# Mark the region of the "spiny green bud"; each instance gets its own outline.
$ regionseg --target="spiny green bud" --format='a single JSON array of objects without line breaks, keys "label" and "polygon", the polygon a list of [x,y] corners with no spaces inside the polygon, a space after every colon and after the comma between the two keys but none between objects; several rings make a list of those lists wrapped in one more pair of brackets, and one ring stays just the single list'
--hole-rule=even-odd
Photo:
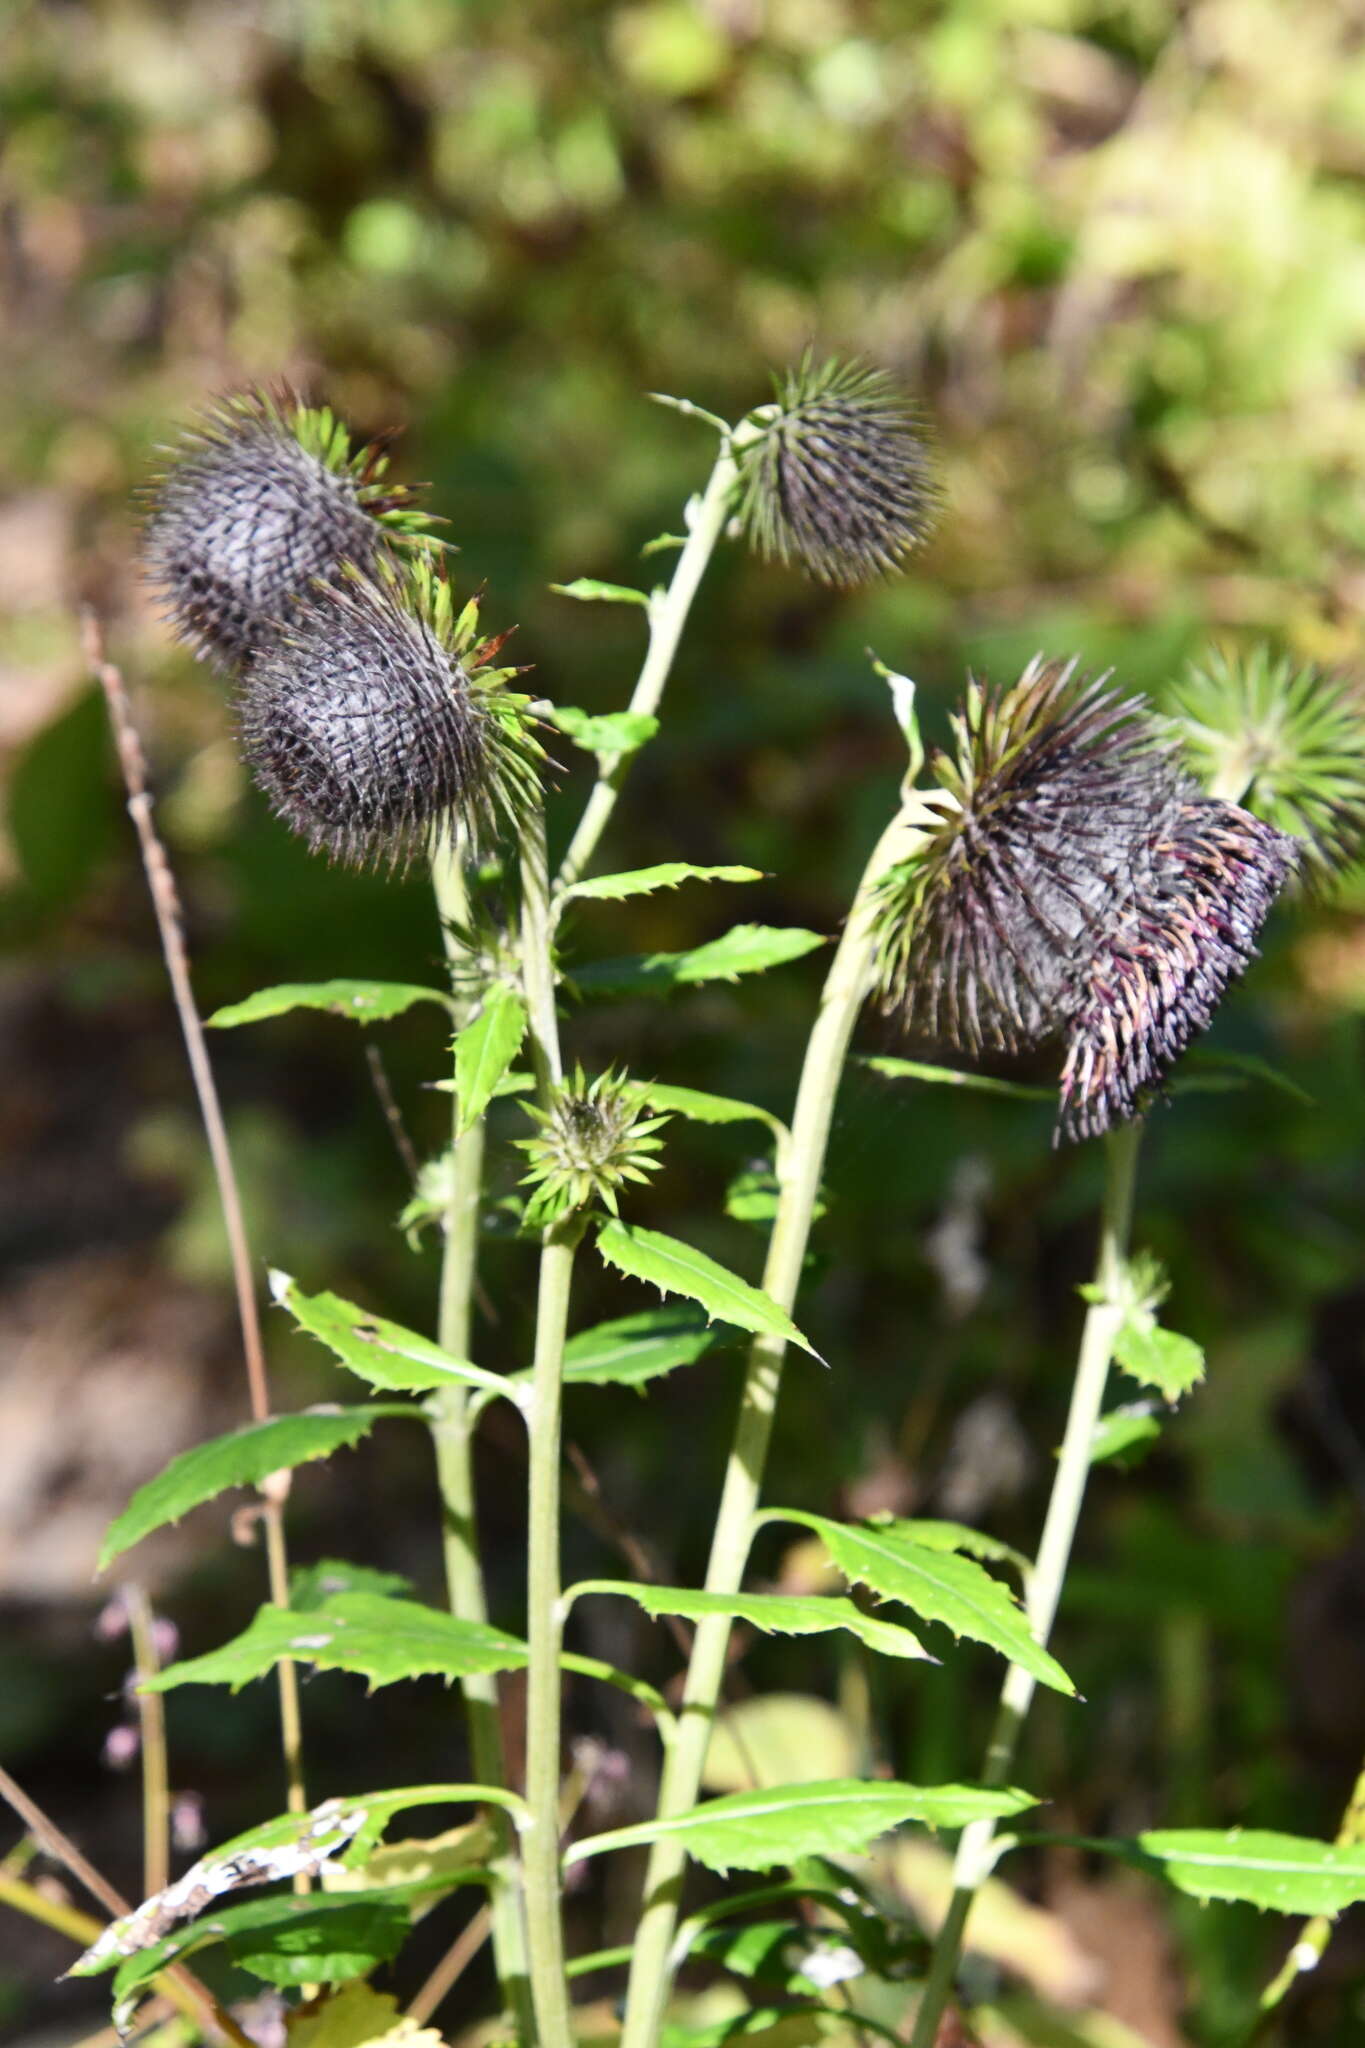
[{"label": "spiny green bud", "polygon": [[526,723],[526,700],[504,688],[516,670],[491,666],[505,639],[477,641],[477,601],[456,616],[444,572],[420,555],[404,565],[383,563],[374,580],[348,569],[338,585],[316,581],[248,669],[239,698],[244,753],[255,777],[279,816],[315,848],[353,865],[385,860],[399,866],[425,845],[434,826],[455,812],[471,837],[501,816],[518,817],[536,789],[539,752]]},{"label": "spiny green bud", "polygon": [[940,787],[923,798],[932,823],[919,853],[892,876],[883,891],[881,948],[883,992],[908,1027],[972,1053],[1022,1050],[1056,1039],[1065,1047],[1058,1134],[1071,1138],[1095,1135],[1142,1112],[1181,1052],[1208,1024],[1227,986],[1253,959],[1257,934],[1296,857],[1296,842],[1238,807],[1206,796],[1180,768],[1147,705],[1039,656],[1011,689],[995,694],[972,684],[965,714],[955,718],[956,749],[932,762]]},{"label": "spiny green bud", "polygon": [[383,551],[386,536],[410,536],[424,529],[409,489],[386,482],[387,459],[375,445],[353,451],[347,429],[325,408],[308,408],[292,391],[253,389],[219,398],[183,436],[150,491],[143,550],[148,575],[162,597],[174,631],[196,654],[228,672],[241,668],[261,648],[315,578],[335,579],[347,561],[369,572]]},{"label": "spiny green bud", "polygon": [[1308,884],[1326,887],[1365,851],[1365,702],[1357,687],[1259,645],[1243,653],[1215,647],[1168,693],[1173,729],[1189,767],[1204,787],[1235,797],[1247,809],[1303,841],[1302,874]]},{"label": "spiny green bud", "polygon": [[756,412],[736,438],[739,481],[738,519],[751,542],[765,557],[797,562],[816,578],[834,585],[852,585],[889,570],[928,537],[941,499],[920,419],[883,371],[833,357],[817,367],[809,351],[799,366],[776,380],[777,402]]},{"label": "spiny green bud", "polygon": [[665,1115],[649,1116],[647,1089],[609,1069],[588,1083],[580,1066],[546,1107],[523,1105],[537,1127],[533,1137],[515,1141],[528,1156],[529,1168],[522,1180],[536,1189],[527,1209],[527,1223],[540,1229],[573,1211],[599,1204],[614,1215],[618,1213],[618,1191],[626,1182],[643,1183],[658,1167],[662,1143],[655,1134],[670,1119]]}]

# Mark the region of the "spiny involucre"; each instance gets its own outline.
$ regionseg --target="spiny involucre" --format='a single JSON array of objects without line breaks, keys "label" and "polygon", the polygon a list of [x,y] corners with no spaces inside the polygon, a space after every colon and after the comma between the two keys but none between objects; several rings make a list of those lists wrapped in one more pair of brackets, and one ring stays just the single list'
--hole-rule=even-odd
[{"label": "spiny involucre", "polygon": [[346,562],[371,571],[384,551],[387,537],[421,532],[423,522],[412,506],[412,491],[386,482],[386,458],[376,446],[352,451],[349,434],[326,408],[312,409],[283,387],[228,394],[209,407],[169,453],[165,469],[150,489],[144,539],[144,562],[175,632],[195,653],[227,674],[241,669],[264,646],[315,578],[336,579]]},{"label": "spiny involucre", "polygon": [[832,358],[818,366],[809,355],[777,381],[777,402],[756,412],[736,440],[739,479],[738,518],[749,540],[765,556],[798,563],[818,579],[834,585],[851,585],[892,569],[928,537],[941,500],[924,432],[917,414],[884,373],[860,363]]},{"label": "spiny involucre", "polygon": [[1188,1044],[1206,1028],[1226,989],[1254,958],[1256,936],[1296,860],[1297,842],[1235,805],[1207,796],[1180,766],[1146,704],[1040,657],[1003,693],[971,686],[966,713],[955,719],[956,749],[932,763],[940,787],[924,799],[934,817],[921,852],[890,879],[882,905],[883,990],[908,1027],[974,1054],[989,1049],[1016,1051],[1058,1038],[1065,1046],[1058,1133],[1070,1139],[1096,1135],[1141,1112]]},{"label": "spiny involucre", "polygon": [[504,687],[516,670],[491,666],[504,640],[479,640],[477,602],[456,616],[448,582],[427,557],[402,564],[381,563],[373,578],[348,569],[338,585],[315,581],[247,670],[238,702],[247,763],[278,814],[315,849],[347,863],[402,865],[427,844],[433,827],[454,816],[474,842],[485,828],[516,820],[536,794],[540,751],[525,721],[526,700]]}]

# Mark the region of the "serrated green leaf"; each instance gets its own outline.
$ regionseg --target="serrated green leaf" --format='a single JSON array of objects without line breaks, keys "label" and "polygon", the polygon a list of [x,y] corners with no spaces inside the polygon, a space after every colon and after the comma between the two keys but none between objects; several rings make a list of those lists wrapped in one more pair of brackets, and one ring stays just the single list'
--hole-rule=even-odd
[{"label": "serrated green leaf", "polygon": [[579,1841],[566,1851],[565,1865],[609,1851],[672,1838],[697,1860],[722,1874],[733,1868],[761,1870],[789,1863],[807,1854],[859,1853],[883,1833],[910,1819],[935,1827],[956,1828],[978,1818],[1012,1816],[1035,1803],[1030,1795],[1012,1788],[994,1790],[962,1785],[918,1787],[896,1782],[843,1779],[761,1789],[724,1796],[685,1813],[630,1826]]},{"label": "serrated green leaf", "polygon": [[640,1386],[677,1368],[695,1362],[722,1340],[724,1333],[712,1327],[695,1307],[681,1304],[650,1310],[604,1323],[573,1336],[565,1347],[563,1378],[568,1383]]},{"label": "serrated green leaf", "polygon": [[524,1645],[499,1630],[414,1602],[368,1593],[341,1594],[302,1614],[264,1605],[244,1633],[215,1651],[171,1665],[144,1683],[144,1691],[166,1691],[189,1683],[226,1684],[234,1691],[271,1670],[283,1657],[322,1670],[346,1670],[368,1678],[372,1688],[427,1674],[451,1678],[521,1667],[527,1659]]},{"label": "serrated green leaf", "polygon": [[478,1121],[509,1069],[523,1041],[527,1027],[527,1011],[519,994],[505,984],[497,984],[486,993],[477,1016],[458,1033],[454,1047],[459,1122],[457,1136],[462,1136]]},{"label": "serrated green leaf", "polygon": [[637,605],[648,608],[650,601],[649,594],[635,588],[589,578],[578,578],[569,583],[551,583],[549,587],[555,593],[583,602],[601,602]]},{"label": "serrated green leaf", "polygon": [[286,984],[264,989],[241,1001],[219,1009],[205,1021],[212,1028],[231,1028],[276,1017],[297,1009],[322,1010],[366,1024],[390,1020],[419,1003],[430,1002],[452,1009],[451,997],[442,991],[412,984],[349,979],[341,979],[311,984]]},{"label": "serrated green leaf", "polygon": [[1022,1084],[995,1077],[965,1071],[949,1069],[897,1057],[877,1056],[861,1056],[859,1063],[887,1078],[913,1080],[929,1084],[963,1088],[977,1092],[1031,1101],[1053,1101],[1056,1094],[1055,1088]]},{"label": "serrated green leaf", "polygon": [[854,1635],[880,1654],[933,1661],[911,1630],[864,1614],[852,1601],[838,1596],[737,1593],[733,1595],[631,1582],[591,1581],[582,1589],[601,1593],[612,1592],[634,1600],[653,1618],[669,1614],[696,1621],[711,1615],[726,1615],[769,1633],[799,1636],[839,1631]]},{"label": "serrated green leaf", "polygon": [[776,1115],[758,1105],[673,1084],[643,1083],[644,1098],[654,1107],[670,1111],[694,1121],[716,1125],[741,1122],[759,1122],[765,1125],[781,1140],[787,1136],[786,1126]]},{"label": "serrated green leaf", "polygon": [[104,1570],[111,1561],[158,1528],[171,1523],[230,1488],[259,1485],[269,1474],[327,1456],[337,1449],[354,1445],[389,1411],[383,1408],[353,1408],[307,1411],[251,1424],[193,1447],[177,1456],[158,1476],[140,1488],[106,1534],[97,1569]]},{"label": "serrated green leaf", "polygon": [[545,713],[550,722],[580,748],[596,756],[604,769],[634,754],[657,733],[659,720],[650,714],[627,711],[593,716],[573,706],[553,706]]},{"label": "serrated green leaf", "polygon": [[374,1387],[407,1392],[433,1391],[457,1382],[483,1387],[495,1393],[507,1395],[510,1387],[502,1376],[456,1358],[425,1337],[368,1312],[328,1292],[306,1297],[288,1275],[273,1271],[270,1285],[276,1302],[291,1313],[301,1328],[324,1344],[348,1369]]},{"label": "serrated green leaf", "polygon": [[[963,1553],[987,1561],[1006,1563],[1024,1573],[1031,1569],[1030,1560],[1021,1552],[997,1538],[955,1521],[938,1519],[899,1519],[888,1517],[900,1531],[910,1536],[915,1543],[934,1550]],[[878,1526],[878,1517],[871,1517],[872,1526]]]},{"label": "serrated green leaf", "polygon": [[697,1249],[664,1234],[608,1219],[598,1232],[597,1245],[603,1259],[618,1270],[656,1286],[664,1293],[683,1296],[700,1304],[710,1319],[719,1319],[756,1334],[767,1334],[798,1345],[816,1357],[820,1357],[786,1314],[767,1294],[743,1281]]},{"label": "serrated green leaf", "polygon": [[231,1961],[267,1982],[280,1986],[342,1982],[364,1975],[398,1954],[412,1924],[407,1898],[396,1891],[346,1895],[274,1896],[216,1910],[123,1961],[113,1981],[114,2015],[130,2020],[141,1989],[166,1966],[211,1944],[224,1943]]},{"label": "serrated green leaf", "polygon": [[573,970],[572,979],[583,992],[595,995],[658,991],[716,981],[730,981],[795,960],[827,943],[823,936],[800,928],[776,928],[744,924],[735,927],[715,941],[683,953],[630,956],[594,962]]},{"label": "serrated green leaf", "polygon": [[969,1557],[928,1547],[898,1523],[845,1525],[805,1513],[789,1517],[817,1532],[839,1570],[853,1582],[863,1584],[882,1597],[897,1600],[925,1618],[945,1623],[955,1634],[980,1641],[1058,1691],[1074,1695],[1075,1688],[1063,1669],[1034,1638],[1025,1615],[1008,1588]]},{"label": "serrated green leaf", "polygon": [[314,1611],[339,1594],[359,1592],[405,1596],[412,1592],[411,1582],[401,1574],[387,1572],[341,1560],[323,1559],[291,1571],[289,1581],[289,1609],[296,1614]]},{"label": "serrated green leaf", "polygon": [[1201,1347],[1192,1340],[1162,1327],[1147,1316],[1128,1316],[1114,1338],[1114,1356],[1117,1363],[1135,1379],[1158,1390],[1168,1402],[1175,1402],[1203,1379],[1205,1374],[1205,1358]]},{"label": "serrated green leaf", "polygon": [[1137,1403],[1116,1408],[1101,1417],[1093,1434],[1089,1463],[1094,1464],[1125,1459],[1134,1465],[1161,1435],[1161,1425],[1151,1412],[1149,1404]]},{"label": "serrated green leaf", "polygon": [[1344,1846],[1266,1831],[1180,1829],[1145,1832],[1137,1838],[1142,1852],[1160,1862],[1165,1876],[1178,1890],[1198,1899],[1240,1901],[1291,1915],[1335,1914],[1365,1899],[1365,1844]]},{"label": "serrated green leaf", "polygon": [[686,880],[716,880],[737,883],[751,882],[763,879],[761,871],[742,866],[697,866],[683,862],[667,862],[643,869],[594,878],[574,883],[564,890],[563,899],[593,899],[620,900],[678,886]]}]

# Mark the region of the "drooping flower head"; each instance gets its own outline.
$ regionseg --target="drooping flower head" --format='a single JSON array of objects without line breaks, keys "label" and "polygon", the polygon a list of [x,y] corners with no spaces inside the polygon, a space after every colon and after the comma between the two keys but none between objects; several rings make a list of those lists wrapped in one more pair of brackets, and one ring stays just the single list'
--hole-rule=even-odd
[{"label": "drooping flower head", "polygon": [[1235,795],[1246,808],[1303,841],[1302,874],[1309,884],[1323,889],[1365,852],[1365,698],[1356,686],[1259,645],[1243,652],[1214,647],[1168,693],[1173,730],[1188,766],[1204,787]]},{"label": "drooping flower head", "polygon": [[797,563],[825,583],[848,586],[889,570],[929,536],[941,500],[921,420],[883,371],[833,357],[818,366],[809,353],[800,365],[776,379],[777,401],[752,415],[757,437],[739,444],[739,521],[752,544],[767,557]]},{"label": "drooping flower head", "polygon": [[373,577],[348,568],[337,584],[315,580],[247,670],[239,701],[244,752],[254,776],[285,823],[330,857],[357,865],[380,861],[401,866],[426,844],[433,826],[454,812],[471,832],[519,811],[535,790],[539,750],[526,725],[525,699],[505,687],[517,670],[493,666],[505,638],[480,640],[476,600],[457,615],[444,571],[425,556],[400,564],[381,561]]},{"label": "drooping flower head", "polygon": [[250,660],[316,577],[336,579],[345,563],[372,570],[390,537],[424,530],[410,490],[386,480],[387,458],[376,445],[353,450],[348,432],[327,408],[307,408],[293,391],[252,389],[221,398],[186,432],[152,489],[144,537],[144,560],[178,638],[221,670],[231,673]]},{"label": "drooping flower head", "polygon": [[1059,1039],[1065,1047],[1059,1133],[1070,1138],[1095,1135],[1138,1113],[1190,1041],[1206,1027],[1225,989],[1253,958],[1256,935],[1294,862],[1295,841],[1237,807],[1206,796],[1182,769],[1147,706],[1066,665],[1037,658],[1013,687],[997,694],[972,683],[965,713],[954,720],[956,748],[932,763],[940,787],[924,799],[933,818],[922,851],[890,879],[883,902],[883,990],[909,1028],[968,1052],[1017,1051]]}]

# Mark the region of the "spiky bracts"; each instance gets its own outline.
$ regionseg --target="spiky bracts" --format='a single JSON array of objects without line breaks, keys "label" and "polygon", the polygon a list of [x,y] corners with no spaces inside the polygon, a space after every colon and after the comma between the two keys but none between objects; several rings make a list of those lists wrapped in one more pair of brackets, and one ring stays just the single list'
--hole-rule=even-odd
[{"label": "spiky bracts", "polygon": [[315,581],[246,671],[239,704],[245,758],[279,816],[315,848],[350,864],[403,864],[427,843],[433,825],[454,810],[468,834],[502,816],[515,816],[536,791],[538,750],[525,721],[525,700],[504,687],[516,670],[491,667],[503,641],[479,641],[477,601],[456,617],[448,583],[430,561],[420,556],[405,564],[381,563],[373,578],[348,568],[337,585]]},{"label": "spiky bracts", "polygon": [[797,562],[818,579],[834,585],[855,584],[891,569],[928,536],[941,501],[920,419],[884,373],[862,364],[832,358],[819,366],[809,357],[776,380],[777,402],[751,416],[760,433],[738,448],[739,485],[738,518],[748,538],[766,557]]},{"label": "spiky bracts", "polygon": [[146,567],[176,633],[200,657],[231,673],[246,664],[263,647],[314,578],[335,579],[346,562],[370,571],[382,552],[386,530],[397,535],[423,530],[409,490],[385,481],[386,457],[374,446],[353,451],[347,430],[326,408],[308,408],[293,392],[253,389],[221,398],[185,433],[150,492],[143,551]]},{"label": "spiky bracts", "polygon": [[527,1222],[542,1229],[571,1211],[601,1204],[614,1216],[618,1211],[618,1191],[627,1182],[642,1183],[658,1168],[662,1142],[655,1133],[670,1119],[665,1115],[648,1116],[648,1089],[608,1070],[587,1083],[580,1067],[546,1107],[523,1105],[538,1128],[531,1138],[513,1141],[528,1155],[529,1169],[522,1179],[536,1190],[528,1205]]},{"label": "spiky bracts", "polygon": [[925,799],[933,818],[922,852],[891,879],[883,904],[883,988],[909,1027],[976,1054],[987,1049],[1017,1051],[1059,1038],[1065,1045],[1058,1133],[1068,1139],[1096,1135],[1140,1112],[1190,1041],[1206,1028],[1227,986],[1252,960],[1257,933],[1295,861],[1296,842],[1238,807],[1205,796],[1179,766],[1145,703],[1075,674],[1075,665],[1034,660],[1013,688],[992,694],[972,684],[965,714],[955,719],[956,749],[933,763],[940,787]]},{"label": "spiky bracts", "polygon": [[1260,646],[1241,652],[1214,647],[1169,693],[1173,728],[1189,767],[1205,787],[1233,793],[1246,808],[1303,841],[1303,876],[1311,884],[1324,888],[1365,852],[1365,699],[1356,686]]}]

